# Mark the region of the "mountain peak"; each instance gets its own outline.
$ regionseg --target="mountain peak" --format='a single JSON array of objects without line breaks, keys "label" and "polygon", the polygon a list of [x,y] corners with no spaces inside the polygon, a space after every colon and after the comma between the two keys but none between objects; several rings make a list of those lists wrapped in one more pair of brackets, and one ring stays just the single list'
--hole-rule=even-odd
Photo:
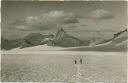
[{"label": "mountain peak", "polygon": [[55,41],[61,40],[67,36],[67,34],[65,30],[61,27],[62,28],[59,28],[56,35],[55,36]]},{"label": "mountain peak", "polygon": [[66,33],[66,32],[61,26],[58,30],[59,33],[61,31]]}]

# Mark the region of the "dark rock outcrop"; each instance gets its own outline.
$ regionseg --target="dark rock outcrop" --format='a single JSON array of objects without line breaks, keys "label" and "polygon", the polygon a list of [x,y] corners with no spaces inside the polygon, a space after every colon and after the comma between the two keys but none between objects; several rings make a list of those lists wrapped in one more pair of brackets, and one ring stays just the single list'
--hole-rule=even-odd
[{"label": "dark rock outcrop", "polygon": [[36,46],[41,44],[42,40],[44,40],[46,38],[52,38],[55,36],[51,34],[52,35],[43,35],[39,33],[32,33],[26,36],[22,39],[9,40],[7,39],[1,38],[1,49],[8,50],[13,49],[18,47],[22,48]]},{"label": "dark rock outcrop", "polygon": [[37,46],[38,45],[45,44],[44,41],[46,38],[53,38],[55,36],[51,34],[52,35],[43,35],[39,33],[32,33],[30,34],[25,37],[24,38],[25,43],[21,46],[24,48],[25,47]]},{"label": "dark rock outcrop", "polygon": [[23,41],[22,39],[9,40],[7,39],[1,38],[1,49],[8,50],[19,47],[22,45]]},{"label": "dark rock outcrop", "polygon": [[49,46],[55,46],[55,44],[54,40],[49,38],[45,38],[41,43],[41,45],[47,44]]},{"label": "dark rock outcrop", "polygon": [[33,45],[37,45],[41,42],[44,37],[42,34],[38,33],[32,33],[30,34],[25,37],[24,36],[24,41],[28,44]]},{"label": "dark rock outcrop", "polygon": [[80,46],[82,42],[82,41],[72,36],[69,36],[66,31],[62,28],[60,28],[54,38],[54,41],[56,46],[69,47],[73,47]]},{"label": "dark rock outcrop", "polygon": [[6,46],[10,43],[9,40],[2,38],[1,39],[1,49],[3,49],[8,50],[9,48],[9,46]]},{"label": "dark rock outcrop", "polygon": [[114,38],[115,38],[122,34],[126,32],[127,34],[127,29],[124,30],[119,32],[118,32],[114,34]]}]

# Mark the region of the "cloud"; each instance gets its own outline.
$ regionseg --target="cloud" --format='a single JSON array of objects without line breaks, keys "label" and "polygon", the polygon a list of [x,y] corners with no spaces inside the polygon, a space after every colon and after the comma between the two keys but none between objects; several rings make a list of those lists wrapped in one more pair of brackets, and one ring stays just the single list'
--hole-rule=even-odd
[{"label": "cloud", "polygon": [[13,28],[21,30],[47,30],[56,28],[57,24],[62,25],[77,23],[79,23],[78,16],[71,12],[68,13],[63,11],[50,11],[52,12],[42,14],[42,15],[37,16],[33,16],[27,17],[26,18],[21,20],[20,18],[20,20],[16,20],[10,24],[11,28]]},{"label": "cloud", "polygon": [[100,19],[98,20],[103,19],[112,19],[114,16],[111,12],[103,9],[99,9],[92,11],[89,16],[89,18],[96,19]]}]

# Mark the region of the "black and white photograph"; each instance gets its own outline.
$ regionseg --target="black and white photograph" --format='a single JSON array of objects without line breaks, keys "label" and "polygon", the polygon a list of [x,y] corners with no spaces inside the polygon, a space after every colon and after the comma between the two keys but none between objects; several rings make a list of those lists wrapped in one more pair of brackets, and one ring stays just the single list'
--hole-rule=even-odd
[{"label": "black and white photograph", "polygon": [[37,0],[27,1],[16,1],[2,0],[1,3],[1,82],[28,82],[61,83],[127,83],[127,1],[41,1]]}]

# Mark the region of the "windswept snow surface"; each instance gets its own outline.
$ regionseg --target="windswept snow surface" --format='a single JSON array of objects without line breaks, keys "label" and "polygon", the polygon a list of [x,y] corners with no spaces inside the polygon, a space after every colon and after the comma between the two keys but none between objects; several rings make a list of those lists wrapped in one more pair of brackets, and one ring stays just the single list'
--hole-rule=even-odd
[{"label": "windswept snow surface", "polygon": [[[20,54],[2,54],[1,75],[2,82],[54,82],[77,82],[79,81],[85,83],[93,83],[97,82],[108,83],[126,83],[126,79],[127,75],[126,76],[127,64],[127,58],[126,53],[122,52],[91,52],[85,51],[87,52],[79,51],[40,51],[43,53],[23,53],[22,55],[22,51]],[[80,60],[81,57],[83,61],[83,64],[80,64],[79,60]],[[75,58],[77,60],[77,64],[74,63]]]},{"label": "windswept snow surface", "polygon": [[[1,57],[2,61],[1,66],[1,78],[2,82],[50,82],[74,82],[93,83],[97,82],[110,83],[126,83],[126,79],[127,75],[126,76],[127,64],[127,53],[122,51],[115,52],[113,51],[106,52],[104,51],[94,50],[95,47],[102,47],[99,49],[103,49],[103,47],[104,47],[106,51],[106,47],[102,46],[97,46],[93,47],[91,46],[85,47],[86,46],[80,47],[65,48],[59,47],[53,47],[41,45],[40,46],[30,47],[21,49],[19,48],[13,49],[9,51],[2,51],[2,55]],[[80,64],[79,59],[82,58],[84,64]],[[75,58],[79,64],[75,64],[74,62]],[[126,42],[122,42],[124,46],[124,43],[128,43]],[[90,48],[88,52],[87,48]],[[84,48],[84,51],[80,51],[83,49]],[[92,49],[93,48],[94,51],[91,51]],[[117,46],[121,46],[123,45],[119,45]]]},{"label": "windswept snow surface", "polygon": [[17,48],[10,50],[6,51],[2,51],[2,53],[35,53],[33,52],[40,53],[42,51],[54,51],[64,49],[63,47],[58,47],[52,46],[42,45],[38,45],[40,46],[36,46],[24,48],[21,49],[20,47],[18,48]]}]

